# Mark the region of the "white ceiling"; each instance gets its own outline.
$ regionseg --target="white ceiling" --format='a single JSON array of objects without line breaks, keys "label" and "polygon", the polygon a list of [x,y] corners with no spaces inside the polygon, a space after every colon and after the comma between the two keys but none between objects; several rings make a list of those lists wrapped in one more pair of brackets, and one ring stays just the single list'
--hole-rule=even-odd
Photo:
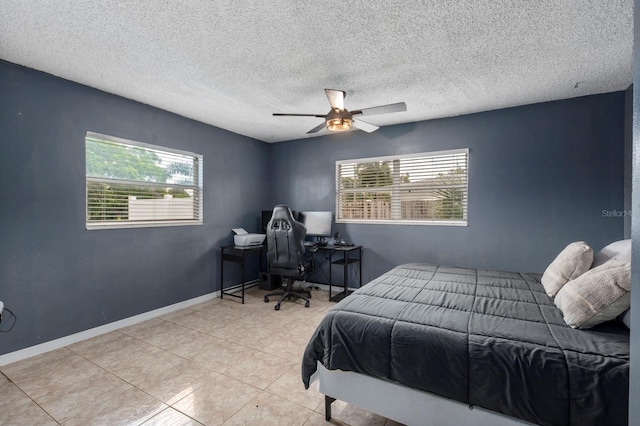
[{"label": "white ceiling", "polygon": [[306,137],[305,133],[323,121],[316,117],[272,117],[272,112],[328,113],[329,107],[323,88],[346,90],[346,107],[351,110],[404,101],[408,111],[366,118],[370,123],[383,126],[626,89],[632,83],[633,0],[385,0],[262,1],[200,0],[2,0],[0,16],[0,58],[160,108],[269,143]]}]

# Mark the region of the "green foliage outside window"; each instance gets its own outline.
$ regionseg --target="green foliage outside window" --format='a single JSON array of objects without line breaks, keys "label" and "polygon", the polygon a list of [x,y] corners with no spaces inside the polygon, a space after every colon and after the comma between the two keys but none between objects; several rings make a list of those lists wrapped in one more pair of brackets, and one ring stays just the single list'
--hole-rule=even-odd
[{"label": "green foliage outside window", "polygon": [[[464,219],[464,197],[465,193],[462,189],[456,188],[446,188],[436,191],[439,198],[436,210],[437,219]],[[464,169],[459,168],[446,174],[441,174],[438,178],[445,186],[463,185],[466,181],[466,173]]]},{"label": "green foliage outside window", "polygon": [[[129,197],[133,196],[137,199],[161,199],[168,195],[174,198],[187,198],[193,195],[177,185],[194,185],[194,162],[167,162],[154,150],[107,141],[94,139],[88,137],[86,141],[86,162],[88,211],[88,220],[128,220]],[[149,182],[150,185],[135,185],[135,182]]]},{"label": "green foliage outside window", "polygon": [[[456,160],[452,160],[451,168],[447,169],[446,161],[439,157],[411,157],[406,160],[400,158],[391,160],[355,162],[343,165],[338,170],[340,181],[339,192],[342,219],[398,220],[466,220],[466,203],[467,183],[466,166],[460,167],[455,165]],[[459,160],[466,162],[466,155]]]}]

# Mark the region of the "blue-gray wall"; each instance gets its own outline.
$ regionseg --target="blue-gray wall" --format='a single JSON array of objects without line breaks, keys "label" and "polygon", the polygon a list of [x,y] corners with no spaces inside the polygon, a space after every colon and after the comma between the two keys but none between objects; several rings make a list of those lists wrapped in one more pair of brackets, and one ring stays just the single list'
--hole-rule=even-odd
[{"label": "blue-gray wall", "polygon": [[[0,335],[0,355],[214,291],[219,290],[219,245],[231,242],[230,228],[241,226],[256,231],[260,211],[285,202],[295,210],[335,210],[335,160],[470,147],[469,227],[366,225],[334,225],[347,240],[364,245],[364,282],[394,266],[412,260],[467,266],[541,272],[567,243],[582,238],[597,248],[623,236],[624,217],[606,218],[601,211],[624,211],[624,92],[581,98],[384,128],[370,135],[359,132],[268,145],[141,104],[5,62],[0,62],[0,179],[3,188],[0,207],[0,298],[19,318],[13,332]],[[85,183],[84,134],[88,130],[204,154],[204,226],[85,231]]]},{"label": "blue-gray wall", "polygon": [[[364,246],[364,283],[403,261],[423,261],[450,265],[541,272],[568,243],[577,240],[585,240],[597,250],[609,242],[623,238],[624,224],[624,152],[625,92],[592,96],[383,128],[371,134],[356,132],[274,144],[269,151],[269,168],[272,174],[270,204],[286,203],[296,210],[335,210],[335,160],[443,150],[470,147],[468,227],[393,225],[337,224],[333,227],[350,241]],[[621,217],[603,217],[603,211],[617,212]]]},{"label": "blue-gray wall", "polygon": [[[219,245],[231,243],[231,229],[240,226],[255,231],[256,213],[267,202],[265,177],[268,145],[157,109],[45,74],[0,61],[0,183],[0,298],[19,318],[11,333],[0,334],[0,355],[219,290]],[[204,225],[173,227],[85,231],[85,134],[87,130],[199,153],[204,156]]]}]

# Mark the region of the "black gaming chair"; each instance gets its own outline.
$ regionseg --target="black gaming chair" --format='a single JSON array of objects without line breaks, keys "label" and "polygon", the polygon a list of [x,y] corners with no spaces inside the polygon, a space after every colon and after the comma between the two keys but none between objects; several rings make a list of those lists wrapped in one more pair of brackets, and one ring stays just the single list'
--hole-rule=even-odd
[{"label": "black gaming chair", "polygon": [[279,275],[285,278],[284,291],[267,294],[264,298],[265,303],[269,301],[269,296],[281,296],[274,309],[279,311],[281,302],[286,298],[290,299],[294,297],[305,300],[305,307],[309,307],[311,294],[308,290],[300,289],[293,289],[294,279],[304,279],[307,266],[304,261],[305,250],[304,243],[306,235],[306,229],[305,225],[295,220],[288,206],[284,205],[278,205],[273,210],[272,218],[268,223],[266,232],[267,248],[267,258],[270,274]]}]

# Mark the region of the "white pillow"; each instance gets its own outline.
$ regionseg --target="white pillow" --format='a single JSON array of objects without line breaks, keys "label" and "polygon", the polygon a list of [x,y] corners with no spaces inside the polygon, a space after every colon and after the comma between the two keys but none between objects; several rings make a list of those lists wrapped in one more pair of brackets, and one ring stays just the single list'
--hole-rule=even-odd
[{"label": "white pillow", "polygon": [[542,276],[541,281],[547,294],[553,298],[564,285],[569,281],[578,277],[590,269],[593,259],[593,250],[583,241],[574,242],[565,247],[555,259],[547,268]]},{"label": "white pillow", "polygon": [[562,312],[566,323],[573,328],[590,328],[600,323],[614,319],[630,307],[631,268],[629,263],[620,262],[616,260],[610,260],[602,265],[590,270],[574,280],[570,281],[560,289],[555,298],[554,303]]},{"label": "white pillow", "polygon": [[594,255],[594,260],[592,268],[594,268],[603,264],[610,259],[618,260],[622,262],[631,263],[631,239],[620,240],[607,245]]}]

